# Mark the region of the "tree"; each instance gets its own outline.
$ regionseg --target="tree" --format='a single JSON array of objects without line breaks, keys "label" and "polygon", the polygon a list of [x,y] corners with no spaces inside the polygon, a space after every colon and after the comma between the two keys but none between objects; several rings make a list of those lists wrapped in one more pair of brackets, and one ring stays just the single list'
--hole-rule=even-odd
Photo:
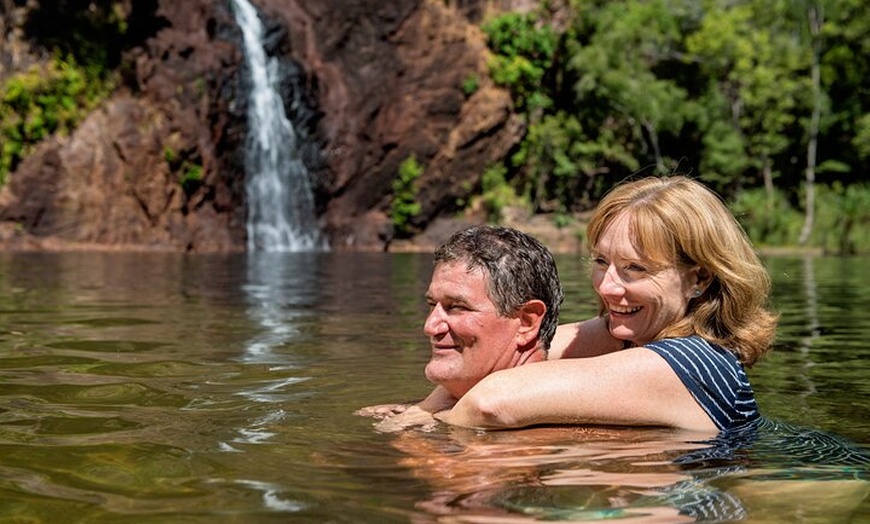
[{"label": "tree", "polygon": [[616,134],[624,140],[623,147],[635,157],[625,167],[633,170],[652,161],[657,172],[668,172],[673,166],[674,160],[668,157],[661,147],[661,133],[677,134],[693,110],[685,89],[677,82],[682,66],[682,44],[686,19],[691,19],[692,3],[656,0],[648,2],[632,1],[593,3],[584,3],[578,17],[585,26],[581,31],[588,35],[586,40],[574,46],[567,68],[576,80],[574,85],[575,103],[591,129],[593,122],[603,127],[618,128]]},{"label": "tree", "polygon": [[[803,66],[802,51],[792,32],[783,28],[783,3],[754,1],[730,4],[708,1],[704,18],[699,28],[687,41],[687,50],[700,64],[705,77],[711,82],[706,100],[712,104],[706,107],[710,118],[704,132],[724,137],[723,123],[728,123],[735,135],[731,143],[743,145],[745,152],[732,151],[745,160],[739,164],[754,169],[763,183],[772,203],[775,172],[775,157],[788,149],[797,119],[795,115],[804,101],[807,84],[800,72]],[[726,184],[738,187],[747,183],[743,178],[746,173],[717,173],[716,166],[708,161],[706,165],[713,168],[709,175],[717,174]],[[708,154],[715,151],[712,140],[705,140]]]},{"label": "tree", "polygon": [[808,131],[807,162],[805,173],[806,178],[805,201],[805,220],[798,241],[800,245],[806,245],[813,230],[815,213],[815,175],[817,156],[819,124],[822,110],[823,96],[820,77],[821,43],[821,34],[824,21],[824,7],[818,3],[811,2],[806,7],[806,13],[810,37],[811,59],[811,80],[813,107]]}]

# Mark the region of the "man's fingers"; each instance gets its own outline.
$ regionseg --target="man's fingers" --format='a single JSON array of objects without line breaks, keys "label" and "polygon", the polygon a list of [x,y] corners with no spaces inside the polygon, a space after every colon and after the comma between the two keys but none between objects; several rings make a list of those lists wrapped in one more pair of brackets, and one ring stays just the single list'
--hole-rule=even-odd
[{"label": "man's fingers", "polygon": [[361,408],[355,412],[356,415],[372,417],[380,419],[404,412],[409,406],[405,404],[381,404],[383,405],[378,405]]}]

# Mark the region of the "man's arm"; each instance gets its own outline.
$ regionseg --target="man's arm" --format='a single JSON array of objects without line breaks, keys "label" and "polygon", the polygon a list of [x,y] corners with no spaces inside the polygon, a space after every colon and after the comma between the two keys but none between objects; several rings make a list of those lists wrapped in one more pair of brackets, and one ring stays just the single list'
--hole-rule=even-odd
[{"label": "man's arm", "polygon": [[443,386],[438,385],[426,398],[417,404],[418,407],[424,411],[431,413],[436,413],[453,407],[456,403],[458,399],[451,394]]}]

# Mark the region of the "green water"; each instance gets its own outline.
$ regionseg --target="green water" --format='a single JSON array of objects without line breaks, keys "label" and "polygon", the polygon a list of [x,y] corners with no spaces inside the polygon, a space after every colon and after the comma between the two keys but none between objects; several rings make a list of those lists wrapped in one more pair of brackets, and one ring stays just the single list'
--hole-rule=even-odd
[{"label": "green water", "polygon": [[[375,432],[370,420],[352,414],[360,406],[421,398],[430,388],[421,374],[428,356],[421,330],[431,258],[420,254],[309,254],[201,256],[131,253],[0,254],[0,522],[254,522],[495,522],[619,520],[645,522],[714,521],[697,515],[702,504],[718,507],[721,522],[864,522],[870,520],[863,470],[834,464],[791,464],[775,446],[754,445],[724,459],[678,465],[703,447],[686,434],[656,429],[553,428],[487,433],[445,428],[394,435]],[[771,258],[776,306],[783,314],[776,350],[750,371],[762,411],[772,419],[831,432],[864,449],[870,444],[870,342],[870,277],[866,276],[867,259]],[[558,258],[566,289],[565,319],[593,315],[596,306],[581,262],[567,256]]]}]

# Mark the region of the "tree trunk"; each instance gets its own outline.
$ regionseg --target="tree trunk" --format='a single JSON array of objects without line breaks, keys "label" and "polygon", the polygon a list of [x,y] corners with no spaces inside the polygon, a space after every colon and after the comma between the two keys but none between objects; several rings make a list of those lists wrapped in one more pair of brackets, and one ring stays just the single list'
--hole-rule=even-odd
[{"label": "tree trunk", "polygon": [[775,197],[772,172],[772,163],[769,157],[765,154],[762,161],[763,163],[762,171],[766,197],[765,200],[764,229],[764,234],[763,238],[771,234],[774,230]]},{"label": "tree trunk", "polygon": [[822,106],[822,95],[820,83],[820,62],[821,46],[820,33],[824,15],[821,11],[821,7],[817,5],[811,5],[807,13],[812,42],[812,62],[811,73],[813,104],[813,110],[809,130],[809,136],[807,154],[807,164],[805,173],[806,189],[805,205],[806,209],[805,220],[799,238],[799,245],[807,245],[814,226],[815,190],[815,171],[817,159],[818,132]]}]

